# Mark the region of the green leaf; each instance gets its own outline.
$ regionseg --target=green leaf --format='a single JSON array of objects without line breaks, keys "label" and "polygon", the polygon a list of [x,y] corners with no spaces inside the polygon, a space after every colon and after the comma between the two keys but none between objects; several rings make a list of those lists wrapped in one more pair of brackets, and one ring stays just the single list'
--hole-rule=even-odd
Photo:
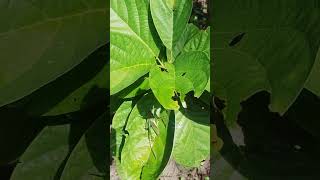
[{"label": "green leaf", "polygon": [[200,106],[194,106],[187,109],[181,109],[180,111],[176,111],[175,114],[176,125],[175,132],[175,140],[173,153],[173,157],[177,163],[187,167],[199,167],[201,162],[209,157],[210,153],[210,116],[208,111],[202,110]]},{"label": "green leaf", "polygon": [[[79,114],[79,117],[71,117],[76,119],[70,124],[50,126],[45,127],[37,137],[33,141],[20,159],[20,161],[14,171],[11,180],[18,180],[22,179],[27,180],[50,180],[66,176],[68,173],[71,164],[72,168],[72,173],[73,177],[96,177],[92,174],[104,174],[102,166],[106,167],[106,141],[107,143],[106,134],[107,130],[106,121],[106,114],[101,117],[97,120],[98,117],[89,115],[90,113]],[[99,135],[99,142],[95,139]],[[104,125],[99,124],[104,122]],[[77,160],[78,157],[82,160]],[[77,166],[73,165],[75,162]]]},{"label": "green leaf", "polygon": [[179,39],[179,40],[174,47],[173,52],[173,54],[175,58],[182,52],[185,45],[189,40],[193,38],[194,35],[198,34],[199,30],[194,24],[188,23],[183,33]]},{"label": "green leaf", "polygon": [[[210,34],[209,36],[210,28],[204,31],[199,29],[193,25],[188,25],[186,29],[185,34],[188,34],[190,36],[189,38],[182,36],[180,40],[178,45],[180,44],[184,44],[183,48],[180,54],[174,62],[176,74],[176,77],[183,77],[189,80],[193,87],[194,88],[190,89],[195,91],[195,96],[200,97],[202,93],[205,89],[208,83],[210,76],[210,55],[209,51],[210,47]],[[189,92],[189,91],[185,92],[179,92],[185,94]]]},{"label": "green leaf", "polygon": [[107,160],[108,156],[107,149],[107,134],[108,130],[107,117],[107,113],[102,114],[89,128],[81,138],[75,147],[66,164],[61,177],[61,180],[80,179],[104,180],[109,174],[107,176]]},{"label": "green leaf", "polygon": [[156,43],[159,41],[151,21],[151,16],[149,12],[149,0],[138,1],[126,0],[121,1],[115,0],[111,0],[110,18],[111,26],[110,28],[111,32],[110,46],[111,58],[110,81],[111,95],[116,93],[127,87],[149,71],[152,65],[154,65],[159,53],[159,49]]},{"label": "green leaf", "polygon": [[109,4],[105,1],[100,1],[96,0],[87,2],[70,0],[64,1],[62,6],[60,1],[53,1],[49,0],[37,1],[21,0],[19,1],[1,1],[0,10],[0,48],[1,53],[0,56],[0,106],[8,104],[30,94],[39,88],[52,81],[71,69],[78,64],[93,51],[107,42],[108,23],[106,17]]},{"label": "green leaf", "polygon": [[198,30],[198,33],[193,36],[186,43],[183,49],[184,52],[197,51],[199,51],[205,53],[208,57],[210,60],[210,27],[205,30]]},{"label": "green leaf", "polygon": [[32,116],[53,116],[77,111],[85,109],[102,101],[106,101],[107,97],[108,80],[109,72],[108,74],[109,64],[106,60],[108,57],[108,46],[107,45],[98,49],[73,69],[54,81],[39,89],[30,95],[18,102],[10,105],[11,106],[22,106],[27,113]]},{"label": "green leaf", "polygon": [[180,106],[179,106],[177,94],[180,93],[180,100],[184,102],[184,98],[187,93],[193,90],[195,91],[195,96],[200,97],[206,86],[210,75],[209,70],[210,72],[209,60],[208,56],[204,53],[200,51],[190,51],[182,54],[178,56],[174,63],[174,65],[169,63],[165,63],[165,70],[155,65],[151,70],[149,79],[150,87],[155,96],[164,108],[174,110],[178,110]]},{"label": "green leaf", "polygon": [[163,43],[168,50],[173,50],[173,48],[179,39],[182,33],[183,33],[188,21],[191,14],[192,8],[192,0],[150,0],[150,3],[152,18],[158,33]]},{"label": "green leaf", "polygon": [[27,150],[20,159],[21,163],[18,164],[13,173],[11,179],[15,180],[24,179],[28,180],[35,179],[49,180],[54,178],[56,172],[63,161],[65,157],[68,153],[68,135],[70,131],[70,126],[63,126],[50,127],[46,127],[31,144]]},{"label": "green leaf", "polygon": [[186,78],[192,83],[195,94],[196,97],[200,97],[202,93],[205,89],[209,79],[210,75],[210,60],[208,56],[203,52],[199,51],[191,51],[189,52],[183,53],[177,57],[177,58],[174,63],[175,67],[175,75],[176,77],[180,77],[182,76]]},{"label": "green leaf", "polygon": [[[166,166],[168,162],[171,155],[173,145],[174,129],[174,124],[172,123],[174,116],[173,112],[171,111],[172,112],[167,112],[162,115],[160,115],[160,118],[163,118],[158,125],[159,130],[159,134],[155,139],[153,143],[153,149],[154,155],[151,155],[148,160],[146,164],[143,168],[142,175],[141,179],[148,179],[153,180],[158,178],[158,177],[162,172]],[[169,120],[168,118],[169,115]]]},{"label": "green leaf", "polygon": [[147,92],[150,88],[149,83],[149,78],[147,77],[142,77],[140,78],[132,84],[123,90],[116,94],[118,96],[122,98],[132,98],[136,96],[140,95]]},{"label": "green leaf", "polygon": [[115,132],[115,143],[117,144],[112,144],[112,146],[115,146],[115,155],[118,159],[120,156],[120,146],[122,142],[124,134],[124,129],[129,116],[133,107],[132,101],[124,101],[117,110],[112,120],[112,130],[114,134]]},{"label": "green leaf", "polygon": [[166,70],[160,68],[156,66],[152,68],[150,72],[149,83],[151,89],[157,99],[165,109],[176,110],[180,108],[179,104],[178,99],[179,98],[178,93],[180,93],[180,97],[181,101],[184,101],[185,94],[186,94],[192,90],[193,90],[193,84],[186,77],[180,76],[176,76],[175,68],[173,64],[168,63],[164,63]]},{"label": "green leaf", "polygon": [[271,94],[271,101],[270,110],[284,114],[300,92],[304,85],[313,65],[320,42],[320,38],[318,35],[320,32],[320,19],[319,8],[315,6],[315,1],[302,2],[297,0],[291,1],[286,1],[280,6],[278,1],[272,0],[267,2],[257,1],[253,2],[249,1],[243,1],[241,5],[231,0],[228,1],[219,1],[213,6],[214,32],[215,39],[213,42],[214,59],[213,72],[213,84],[217,84],[224,89],[221,95],[215,89],[216,85],[213,85],[213,90],[218,97],[226,95],[225,99],[227,104],[225,113],[227,119],[230,122],[234,121],[240,108],[240,102],[255,93],[262,90],[268,90]]},{"label": "green leaf", "polygon": [[179,109],[178,101],[172,98],[175,96],[176,86],[175,73],[175,69],[174,65],[169,63],[165,63],[166,68],[167,69],[162,71],[158,66],[154,66],[150,71],[149,78],[149,84],[152,91],[157,99],[161,104],[164,108],[169,109],[175,110]]},{"label": "green leaf", "polygon": [[320,46],[317,54],[316,59],[311,72],[308,78],[308,80],[306,84],[306,88],[315,94],[319,97],[320,97],[320,65]]},{"label": "green leaf", "polygon": [[121,152],[125,138],[125,126],[133,107],[133,105],[132,101],[124,101],[117,110],[114,116],[113,115],[112,124],[111,147],[112,155],[116,157],[115,159],[116,163],[117,172],[122,174],[122,167],[120,164]]},{"label": "green leaf", "polygon": [[[174,127],[173,129],[169,123],[170,120],[168,112],[161,107],[152,94],[148,94],[138,101],[134,107],[130,115],[125,129],[128,134],[125,141],[121,154],[120,164],[117,164],[121,170],[119,174],[123,179],[140,179],[141,174],[143,179],[155,179],[162,171],[170,156],[172,145],[173,133]],[[152,126],[148,126],[148,122],[152,121],[156,127]],[[160,113],[153,114],[153,111],[160,111]],[[158,128],[159,134],[155,133],[158,131],[153,128]]]}]

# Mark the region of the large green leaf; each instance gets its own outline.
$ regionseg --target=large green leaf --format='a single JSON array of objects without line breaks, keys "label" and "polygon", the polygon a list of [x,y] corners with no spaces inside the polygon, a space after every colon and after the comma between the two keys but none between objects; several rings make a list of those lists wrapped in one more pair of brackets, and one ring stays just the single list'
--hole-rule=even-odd
[{"label": "large green leaf", "polygon": [[166,69],[167,70],[162,70],[160,67],[154,66],[150,71],[149,77],[150,75],[149,84],[151,89],[157,99],[161,104],[164,108],[169,109],[177,110],[179,108],[178,101],[172,98],[175,96],[176,86],[175,68],[173,64],[167,63],[165,63]]},{"label": "large green leaf", "polygon": [[120,154],[125,138],[125,126],[133,107],[133,102],[131,101],[124,101],[117,110],[112,120],[111,143],[111,147],[112,155],[115,156],[116,167],[119,174],[122,174],[122,167],[120,164],[121,152]]},{"label": "large green leaf", "polygon": [[184,46],[181,50],[181,54],[178,57],[174,63],[176,67],[176,75],[182,75],[189,79],[193,85],[196,97],[200,97],[202,93],[205,89],[208,84],[210,76],[210,64],[209,66],[210,60],[210,28],[204,30],[200,30],[193,25],[189,25],[186,29],[190,29],[183,34],[188,34],[189,38],[185,41],[183,36],[179,41],[179,43],[184,42]]},{"label": "large green leaf", "polygon": [[176,76],[182,76],[186,78],[193,84],[193,88],[195,92],[195,97],[200,97],[200,96],[205,89],[209,79],[210,75],[210,60],[206,54],[202,52],[198,51],[193,51],[185,53],[184,53],[179,56],[178,57],[174,63],[175,66]]},{"label": "large green leaf", "polygon": [[0,45],[0,106],[10,103],[27,95],[68,71],[78,64],[93,51],[107,42],[108,25],[106,16],[108,9],[108,3],[105,1],[97,0],[85,2],[83,1],[67,0],[63,1],[62,0],[52,1],[50,0],[36,1],[25,0],[13,1],[0,0],[0,7]]},{"label": "large green leaf", "polygon": [[150,71],[149,76],[149,85],[159,102],[167,109],[178,110],[179,108],[178,97],[180,94],[180,101],[184,101],[185,94],[193,90],[195,91],[195,96],[199,97],[205,89],[210,75],[210,59],[209,53],[210,45],[208,29],[204,31],[200,30],[193,25],[189,24],[174,49],[174,54],[178,56],[173,64],[167,63],[163,63],[164,67],[154,66]]},{"label": "large green leaf", "polygon": [[179,40],[175,45],[173,51],[174,58],[175,58],[182,52],[184,48],[186,43],[191,39],[193,38],[193,36],[199,33],[199,29],[194,24],[188,23],[184,31],[179,39]]},{"label": "large green leaf", "polygon": [[190,37],[190,38],[186,43],[183,49],[183,52],[198,51],[205,53],[208,57],[209,59],[210,57],[210,27],[209,27],[205,30],[200,30],[198,29],[197,33]]},{"label": "large green leaf", "polygon": [[61,177],[61,180],[80,179],[101,180],[106,179],[107,175],[107,163],[108,153],[107,135],[108,130],[107,119],[107,113],[102,114],[89,128],[81,138],[75,147],[66,164]]},{"label": "large green leaf", "polygon": [[68,153],[68,135],[70,130],[70,126],[59,126],[55,127],[46,127],[39,135],[31,144],[27,150],[20,159],[21,163],[18,164],[13,173],[11,179],[15,180],[23,179],[30,180],[32,179],[37,180],[46,180],[53,179],[60,165],[63,161],[65,157]]},{"label": "large green leaf", "polygon": [[[170,123],[172,120],[169,116],[168,112],[161,107],[152,94],[148,94],[138,101],[134,107],[129,117],[125,130],[128,134],[125,140],[121,153],[121,158],[120,160],[121,164],[117,164],[121,170],[120,176],[124,179],[140,179],[141,176],[144,179],[155,179],[162,171],[170,156],[173,140],[173,131],[174,129]],[[155,124],[148,124],[152,121]]]},{"label": "large green leaf", "polygon": [[124,129],[129,116],[133,107],[132,108],[133,104],[132,101],[124,101],[117,110],[114,116],[113,115],[112,126],[112,130],[115,134],[114,139],[115,137],[115,144],[112,144],[113,147],[114,145],[114,152],[116,157],[119,158],[120,156],[119,149],[120,151],[120,146],[122,142],[124,134]]},{"label": "large green leaf", "polygon": [[[105,171],[102,166],[106,167],[106,150],[107,134],[106,115],[104,115],[99,118],[89,113],[80,114],[79,118],[76,118],[74,122],[70,124],[50,126],[44,128],[40,134],[34,140],[20,159],[21,163],[17,165],[12,176],[13,180],[17,179],[32,180],[48,180],[64,178],[70,173],[74,177],[96,177],[96,175],[103,175]],[[70,170],[70,166],[72,166],[72,170]],[[99,137],[97,142],[97,136]]]},{"label": "large green leaf", "polygon": [[118,93],[116,95],[122,98],[132,98],[141,94],[146,93],[146,91],[150,89],[149,82],[149,78],[144,76],[140,78],[132,84]]},{"label": "large green leaf", "polygon": [[175,116],[176,123],[173,156],[176,162],[184,166],[189,167],[199,167],[201,162],[209,157],[210,153],[210,116],[208,110],[203,110],[198,106],[194,106],[186,109],[181,109],[180,111],[176,111]]},{"label": "large green leaf", "polygon": [[191,14],[192,6],[192,0],[150,0],[152,18],[158,33],[163,43],[168,50],[172,51],[176,43],[179,39],[182,33],[183,33],[188,21]]},{"label": "large green leaf", "polygon": [[134,1],[130,0],[125,0],[121,1],[115,0],[111,0],[110,18],[111,24],[110,30],[111,30],[110,48],[111,54],[110,82],[111,94],[114,94],[127,87],[149,71],[150,67],[155,64],[157,58],[159,53],[159,49],[157,45],[158,38],[155,30],[152,24],[151,16],[149,10],[149,0]]},{"label": "large green leaf", "polygon": [[158,177],[162,172],[166,166],[170,158],[172,152],[174,132],[174,116],[173,111],[169,111],[171,112],[166,112],[161,115],[160,113],[160,118],[163,118],[163,120],[159,120],[160,122],[159,124],[158,122],[159,133],[158,137],[155,138],[153,142],[153,152],[152,154],[143,168],[142,175],[141,179],[145,179],[152,180],[159,178]]},{"label": "large green leaf", "polygon": [[[283,114],[293,102],[303,87],[310,72],[316,56],[320,41],[320,19],[319,8],[315,5],[317,1],[310,1],[304,2],[296,0],[288,0],[280,2],[276,0],[266,1],[256,1],[254,2],[247,0],[240,2],[232,0],[226,1],[218,1],[212,6],[213,10],[214,37],[213,46],[214,55],[213,76],[212,83],[214,92],[218,97],[223,96],[227,103],[226,116],[227,120],[234,120],[240,108],[240,102],[256,92],[262,90],[268,90],[271,94],[271,110]],[[215,89],[219,86],[219,90]]]},{"label": "large green leaf", "polygon": [[173,64],[167,63],[164,64],[166,69],[162,69],[159,67],[155,66],[151,69],[149,81],[151,89],[155,96],[161,104],[163,106],[167,109],[178,110],[179,108],[178,97],[184,103],[184,98],[187,93],[193,90],[195,91],[195,96],[199,97],[205,89],[210,75],[210,69],[209,60],[208,56],[204,53],[200,51],[191,51],[179,55]]},{"label": "large green leaf", "polygon": [[46,85],[20,101],[16,103],[10,104],[10,106],[22,106],[27,113],[32,116],[51,116],[69,113],[89,108],[91,106],[103,101],[106,101],[107,97],[108,80],[109,72],[108,74],[109,65],[106,60],[108,57],[108,45],[98,49],[73,69],[62,76],[61,76],[54,81]]}]

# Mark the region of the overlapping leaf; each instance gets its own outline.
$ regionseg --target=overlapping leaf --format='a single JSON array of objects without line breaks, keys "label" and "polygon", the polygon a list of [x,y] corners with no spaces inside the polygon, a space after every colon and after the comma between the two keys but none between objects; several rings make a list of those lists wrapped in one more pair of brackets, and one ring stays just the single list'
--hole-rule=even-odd
[{"label": "overlapping leaf", "polygon": [[207,57],[205,53],[197,51],[192,51],[194,52],[189,52],[181,54],[176,60],[174,64],[176,68],[176,76],[180,76],[184,77],[189,80],[190,83],[192,83],[194,92],[195,90],[195,95],[196,97],[200,97],[200,96],[205,89],[206,85],[207,85],[210,74],[209,58]]},{"label": "overlapping leaf", "polygon": [[28,114],[34,116],[51,116],[69,113],[89,108],[91,106],[103,101],[106,101],[107,97],[108,80],[109,72],[108,74],[109,64],[106,60],[108,58],[107,45],[98,49],[73,69],[54,81],[39,89],[30,95],[16,103],[9,105],[12,106],[18,106],[23,107]]},{"label": "overlapping leaf", "polygon": [[[188,79],[193,85],[196,97],[200,97],[200,96],[205,89],[208,83],[210,76],[210,27],[205,30],[198,30],[197,33],[192,33],[194,34],[186,43],[183,49],[181,54],[174,63],[176,67],[176,72],[178,76],[182,75]],[[191,27],[193,30],[192,26]]]},{"label": "overlapping leaf", "polygon": [[203,110],[199,107],[190,107],[190,109],[183,109],[179,111],[176,111],[175,116],[176,124],[174,149],[173,152],[173,157],[177,163],[189,167],[199,167],[202,161],[209,157],[210,153],[210,125],[209,127],[210,120],[210,116],[208,111]]},{"label": "overlapping leaf", "polygon": [[191,14],[192,6],[192,0],[150,0],[151,8],[151,12],[154,24],[163,43],[168,50],[172,51],[176,43],[179,39],[182,33],[183,33],[188,21]]},{"label": "overlapping leaf", "polygon": [[[171,151],[172,143],[167,136],[170,136],[172,128],[169,123],[169,117],[168,112],[164,110],[156,100],[153,95],[149,94],[139,100],[132,110],[127,123],[125,130],[128,134],[125,140],[121,153],[121,157],[119,167],[121,170],[120,176],[124,179],[138,179],[141,177],[144,179],[155,179],[162,171],[170,155]],[[153,119],[158,129],[158,134],[157,134],[154,126],[150,127],[147,123]],[[155,114],[153,110],[155,110]]]},{"label": "overlapping leaf", "polygon": [[111,29],[111,34],[110,41],[111,45],[110,49],[111,53],[111,58],[110,81],[111,94],[114,94],[129,86],[139,78],[147,73],[151,67],[155,63],[159,53],[159,49],[157,45],[158,38],[155,30],[153,26],[149,9],[149,0],[137,1],[127,0],[121,1],[115,0],[111,0],[110,18],[111,24],[110,31]]},{"label": "overlapping leaf", "polygon": [[23,0],[15,1],[10,1],[0,0],[0,19],[1,23],[0,28],[0,106],[10,103],[27,95],[63,74],[78,64],[86,57],[97,48],[107,42],[107,37],[108,25],[106,17],[109,4],[105,1],[87,1],[89,2],[71,0],[63,1],[50,1],[52,0],[36,1]]},{"label": "overlapping leaf", "polygon": [[226,1],[218,1],[213,5],[214,35],[213,48],[214,54],[213,77],[212,81],[215,94],[219,97],[223,97],[227,101],[226,118],[232,121],[235,119],[240,107],[240,102],[259,90],[268,90],[271,94],[271,110],[283,114],[293,102],[303,87],[310,72],[316,56],[320,41],[318,34],[320,33],[320,18],[319,9],[314,1],[303,2],[299,1],[271,1],[265,2],[257,1],[253,2],[249,1],[244,1],[240,4],[232,0]]},{"label": "overlapping leaf", "polygon": [[114,116],[113,115],[112,126],[112,130],[115,135],[114,137],[115,139],[114,144],[110,145],[113,146],[114,146],[114,153],[117,159],[120,157],[120,146],[122,142],[124,134],[124,129],[128,118],[130,114],[133,107],[132,101],[124,101],[117,110]]},{"label": "overlapping leaf", "polygon": [[[166,69],[167,70],[163,70],[159,67],[153,67],[150,72],[150,81],[149,81],[152,91],[157,99],[161,104],[164,108],[169,109],[177,110],[179,107],[177,99],[174,99],[174,97],[179,90],[183,89],[187,89],[187,91],[193,90],[192,89],[192,84],[184,84],[178,83],[182,81],[176,81],[175,69],[174,65],[169,63],[165,63]],[[182,88],[177,87],[177,83],[181,87],[182,85]],[[188,82],[184,78],[184,82]],[[183,79],[182,75],[180,79]]]},{"label": "overlapping leaf", "polygon": [[43,129],[36,139],[34,140],[20,159],[21,163],[18,164],[13,174],[11,179],[39,180],[68,179],[76,177],[81,178],[103,179],[106,174],[106,165],[107,155],[106,151],[107,141],[106,136],[107,128],[106,113],[97,119],[93,119],[93,122],[91,126],[92,121],[88,121],[88,117],[71,124],[53,126],[49,126]]},{"label": "overlapping leaf", "polygon": [[173,52],[174,58],[175,58],[182,52],[184,48],[186,43],[191,39],[193,38],[193,36],[199,33],[199,29],[193,24],[188,23],[186,27],[179,40],[174,47]]},{"label": "overlapping leaf", "polygon": [[79,179],[83,179],[102,180],[109,176],[107,173],[107,160],[108,156],[107,145],[107,130],[108,130],[106,118],[107,118],[107,113],[102,114],[89,128],[81,138],[75,147],[73,151],[68,159],[64,168],[61,176],[61,180]]},{"label": "overlapping leaf", "polygon": [[193,26],[187,26],[193,29],[187,31],[193,31],[194,35],[187,40],[181,40],[182,44],[184,41],[184,47],[181,52],[177,57],[173,64],[167,63],[164,64],[165,67],[160,67],[154,66],[151,70],[149,76],[150,87],[158,100],[164,108],[175,110],[179,109],[178,97],[183,103],[185,95],[186,94],[191,91],[194,91],[196,97],[199,97],[205,89],[210,75],[209,42],[209,35],[208,31],[203,31],[197,30],[197,33],[194,32]]},{"label": "overlapping leaf", "polygon": [[140,78],[132,84],[118,93],[117,92],[117,96],[121,97],[122,98],[132,98],[141,94],[146,93],[146,91],[150,89],[149,82],[149,78],[144,76]]},{"label": "overlapping leaf", "polygon": [[192,26],[194,25],[189,25],[192,30],[189,31],[192,31],[192,36],[188,35],[190,36],[190,38],[186,43],[182,51],[182,52],[186,52],[199,51],[205,53],[208,57],[209,60],[210,58],[210,27],[209,27],[205,30],[200,30],[198,29],[197,33],[194,33],[195,31],[193,27]]}]

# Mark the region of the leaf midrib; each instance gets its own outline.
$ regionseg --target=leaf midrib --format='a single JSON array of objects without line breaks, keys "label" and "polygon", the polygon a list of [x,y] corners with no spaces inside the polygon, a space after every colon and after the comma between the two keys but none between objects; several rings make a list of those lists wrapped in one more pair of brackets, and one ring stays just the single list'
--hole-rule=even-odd
[{"label": "leaf midrib", "polygon": [[144,63],[142,64],[137,64],[129,66],[127,66],[116,69],[111,70],[110,72],[119,71],[126,69],[135,68],[135,67],[144,66],[148,66],[152,65],[152,63],[148,64],[149,63]]},{"label": "leaf midrib", "polygon": [[97,13],[99,12],[106,13],[107,9],[105,8],[96,8],[98,9],[87,10],[79,13],[75,13],[64,16],[62,16],[51,18],[43,19],[45,20],[41,21],[34,22],[30,24],[21,26],[17,28],[8,30],[4,32],[0,32],[0,36],[4,36],[10,33],[14,33],[22,30],[32,28],[35,26],[37,26],[52,22],[60,22],[66,19],[79,16],[82,16],[86,14]]}]

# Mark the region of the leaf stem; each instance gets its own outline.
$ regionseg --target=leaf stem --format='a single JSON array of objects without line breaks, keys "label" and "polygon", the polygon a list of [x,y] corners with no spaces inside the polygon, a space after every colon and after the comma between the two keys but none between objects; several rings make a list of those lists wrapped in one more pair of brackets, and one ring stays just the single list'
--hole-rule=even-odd
[{"label": "leaf stem", "polygon": [[159,63],[161,68],[166,69],[165,66],[161,60],[157,57],[156,58],[157,62]]}]

